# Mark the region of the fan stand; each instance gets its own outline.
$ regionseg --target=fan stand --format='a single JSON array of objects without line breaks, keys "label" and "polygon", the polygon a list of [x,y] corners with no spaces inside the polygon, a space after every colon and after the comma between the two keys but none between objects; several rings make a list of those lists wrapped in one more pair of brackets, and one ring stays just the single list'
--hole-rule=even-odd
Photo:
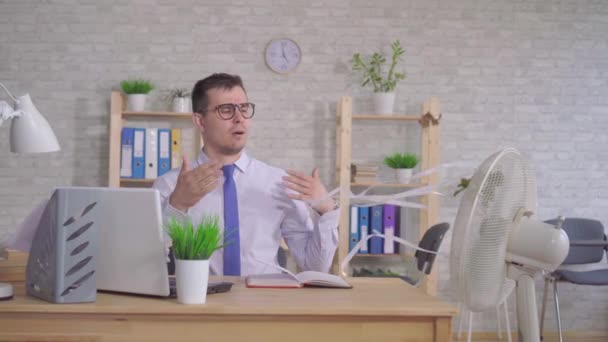
[{"label": "fan stand", "polygon": [[527,270],[520,266],[513,264],[509,264],[507,271],[508,277],[516,281],[516,294],[517,310],[518,332],[518,341],[527,342],[540,342],[540,334],[537,314],[536,295],[535,291],[534,272]]},{"label": "fan stand", "polygon": [[0,283],[0,301],[7,300],[9,300],[13,298],[13,288],[11,284],[5,283]]}]

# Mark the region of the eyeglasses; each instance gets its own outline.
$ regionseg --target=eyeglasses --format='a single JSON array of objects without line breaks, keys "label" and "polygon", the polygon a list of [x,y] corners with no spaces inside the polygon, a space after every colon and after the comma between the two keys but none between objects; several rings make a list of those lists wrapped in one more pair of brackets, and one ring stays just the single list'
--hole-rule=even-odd
[{"label": "eyeglasses", "polygon": [[215,107],[214,109],[222,119],[227,120],[231,120],[235,116],[237,108],[243,118],[248,119],[252,118],[255,112],[255,103],[243,103],[239,104],[225,103],[227,104],[222,104]]}]

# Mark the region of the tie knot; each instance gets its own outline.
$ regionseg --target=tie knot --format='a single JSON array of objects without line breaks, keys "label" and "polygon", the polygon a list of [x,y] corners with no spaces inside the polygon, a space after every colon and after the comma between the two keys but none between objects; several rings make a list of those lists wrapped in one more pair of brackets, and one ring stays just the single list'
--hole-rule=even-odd
[{"label": "tie knot", "polygon": [[232,178],[235,167],[235,165],[234,164],[230,164],[222,167],[223,172],[225,177],[228,178]]}]

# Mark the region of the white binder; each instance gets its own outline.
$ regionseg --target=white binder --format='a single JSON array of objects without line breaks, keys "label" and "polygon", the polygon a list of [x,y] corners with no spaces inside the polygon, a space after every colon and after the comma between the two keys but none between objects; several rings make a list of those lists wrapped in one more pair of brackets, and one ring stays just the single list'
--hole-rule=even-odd
[{"label": "white binder", "polygon": [[158,128],[146,128],[146,136],[145,143],[146,141],[145,158],[145,179],[156,179],[158,174],[157,159],[158,161]]},{"label": "white binder", "polygon": [[127,178],[133,177],[132,161],[133,157],[133,147],[134,129],[129,127],[124,127],[121,134],[121,154],[120,173],[120,177]]}]

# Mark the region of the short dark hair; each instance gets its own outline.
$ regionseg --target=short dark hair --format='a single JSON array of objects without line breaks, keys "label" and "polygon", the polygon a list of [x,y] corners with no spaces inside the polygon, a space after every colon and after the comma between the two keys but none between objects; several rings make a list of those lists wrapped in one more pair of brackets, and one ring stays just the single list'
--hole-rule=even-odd
[{"label": "short dark hair", "polygon": [[237,86],[242,88],[245,91],[241,77],[237,75],[233,75],[225,73],[215,73],[197,82],[192,91],[192,107],[194,112],[204,114],[209,103],[207,91],[211,89],[218,88],[226,90],[230,90]]}]

